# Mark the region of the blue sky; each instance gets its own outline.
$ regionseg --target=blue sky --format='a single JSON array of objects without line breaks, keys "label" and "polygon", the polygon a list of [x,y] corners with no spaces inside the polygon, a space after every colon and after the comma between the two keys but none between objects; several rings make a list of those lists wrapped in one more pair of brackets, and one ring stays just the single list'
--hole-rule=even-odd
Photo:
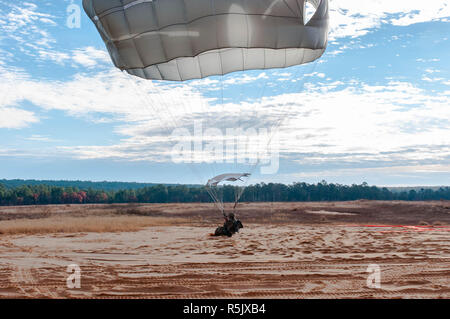
[{"label": "blue sky", "polygon": [[178,84],[134,80],[114,68],[94,26],[82,11],[80,28],[68,28],[67,23],[69,4],[81,6],[81,1],[0,1],[0,178],[67,179],[183,183],[200,183],[214,174],[246,169],[244,164],[178,164],[171,161],[170,152],[180,137],[172,134],[174,129],[181,127],[193,132],[195,121],[202,123],[203,128],[216,128],[223,132],[230,127],[279,129],[278,146],[280,150],[279,169],[276,174],[261,174],[257,168],[250,182],[269,181],[290,183],[296,181],[316,182],[322,180],[349,184],[365,182],[378,185],[450,185],[450,6],[444,1],[333,0],[330,4],[330,36],[328,49],[320,60],[309,65],[274,70],[241,72]]}]

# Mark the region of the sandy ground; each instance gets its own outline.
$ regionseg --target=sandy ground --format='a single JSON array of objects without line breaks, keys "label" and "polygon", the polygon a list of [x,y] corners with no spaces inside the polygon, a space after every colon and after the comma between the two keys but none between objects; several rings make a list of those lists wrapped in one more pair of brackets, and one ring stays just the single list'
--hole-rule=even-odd
[{"label": "sandy ground", "polygon": [[[0,208],[0,297],[53,298],[97,298],[102,297],[137,298],[450,298],[450,206],[448,202],[415,203],[358,201],[343,203],[275,203],[243,204],[238,212],[245,228],[233,238],[219,238],[208,236],[221,220],[210,206],[205,204],[165,205],[127,205],[55,206],[47,207],[44,215],[41,207]],[[52,232],[50,227],[29,230],[30,219],[42,221],[56,217],[75,216],[87,221],[95,214],[95,223],[102,223],[98,216],[111,216],[115,214],[159,218],[159,222],[153,227],[139,221],[139,229],[134,231],[109,231],[91,229],[78,232],[60,228]],[[68,289],[66,282],[68,276],[67,265],[78,264],[81,270],[81,289]],[[379,289],[367,287],[368,265],[379,265],[381,280]],[[28,232],[24,234],[24,227],[13,228],[8,222],[19,223],[26,220]],[[163,216],[168,219],[176,218],[177,223],[159,223]],[[1,234],[3,226],[10,232]]]}]

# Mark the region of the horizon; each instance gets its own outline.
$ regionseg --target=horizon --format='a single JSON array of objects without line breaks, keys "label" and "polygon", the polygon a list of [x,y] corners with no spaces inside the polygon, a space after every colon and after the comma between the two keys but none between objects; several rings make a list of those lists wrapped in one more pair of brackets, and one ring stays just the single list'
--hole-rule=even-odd
[{"label": "horizon", "polygon": [[[146,182],[130,181],[108,180],[81,180],[49,179],[0,179],[0,183],[1,185],[3,180],[9,182],[14,181],[18,181],[29,182],[27,181],[37,182],[45,185],[45,182],[63,182],[74,183],[78,182],[83,183],[115,183],[132,184],[155,185],[178,186],[206,186],[202,184],[171,183],[163,182]],[[425,187],[436,188],[441,187],[445,188],[450,187],[450,185],[388,185],[379,185],[366,183],[371,187],[374,186],[378,188],[416,188]],[[323,180],[318,182],[312,183],[305,182],[305,183],[314,185],[320,183],[325,182],[328,184],[339,184],[341,183],[334,183]],[[278,184],[291,185],[297,183],[303,183],[303,181],[295,181],[290,183],[280,183]],[[272,183],[277,184],[277,182],[258,182],[267,184]],[[248,186],[255,185],[259,183],[252,183],[245,185]],[[354,184],[341,184],[341,185],[346,186],[350,186]],[[358,184],[354,183],[356,185],[361,185],[367,182],[363,182]]]},{"label": "horizon", "polygon": [[[7,80],[0,83],[0,178],[10,179],[110,181],[149,183],[203,185],[209,177],[226,172],[247,170],[244,165],[224,161],[214,164],[178,164],[169,156],[176,138],[171,138],[172,130],[182,128],[194,133],[196,121],[203,121],[205,128],[218,128],[223,133],[230,126],[279,129],[279,169],[273,174],[254,173],[248,184],[266,182],[290,184],[297,181],[313,184],[322,180],[346,185],[366,183],[383,187],[434,187],[447,184],[450,179],[450,70],[448,25],[450,21],[450,7],[441,1],[374,1],[343,0],[330,2],[330,21],[329,44],[325,54],[315,63],[281,69],[236,72],[223,76],[190,81],[184,83],[138,82],[137,91],[130,78],[115,68],[97,31],[81,7],[81,0],[66,0],[55,3],[32,0],[11,2],[0,0],[0,76]],[[79,26],[73,19],[79,7]],[[229,116],[222,123],[219,115]],[[174,116],[176,125],[169,125]]]}]

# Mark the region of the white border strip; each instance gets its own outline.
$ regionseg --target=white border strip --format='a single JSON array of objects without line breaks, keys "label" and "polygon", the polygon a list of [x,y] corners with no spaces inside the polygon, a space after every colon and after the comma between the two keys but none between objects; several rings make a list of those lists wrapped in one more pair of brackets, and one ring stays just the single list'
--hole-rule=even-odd
[{"label": "white border strip", "polygon": [[[136,0],[124,6],[123,5],[123,10],[126,10],[134,6],[145,3],[151,3],[155,0]],[[99,21],[100,18],[108,14],[117,10],[117,8],[112,8],[114,9],[108,10],[106,11],[99,15],[94,16],[93,18],[95,21]]]},{"label": "white border strip", "polygon": [[134,1],[124,6],[124,9],[127,9],[133,6],[140,4],[149,2],[153,2],[153,0],[138,0]]}]

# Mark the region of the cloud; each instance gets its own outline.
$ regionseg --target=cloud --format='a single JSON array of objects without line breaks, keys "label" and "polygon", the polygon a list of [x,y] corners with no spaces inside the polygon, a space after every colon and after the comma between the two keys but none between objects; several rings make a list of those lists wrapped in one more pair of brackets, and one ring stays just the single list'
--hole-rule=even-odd
[{"label": "cloud", "polygon": [[422,78],[423,81],[430,82],[442,82],[446,79],[439,77],[431,77],[424,75]]},{"label": "cloud", "polygon": [[304,104],[308,106],[309,116],[305,117],[296,116],[290,120],[286,131],[294,132],[296,128],[302,128],[297,138],[285,139],[283,143],[284,152],[300,153],[304,154],[298,161],[302,163],[345,162],[382,161],[388,160],[395,161],[443,160],[450,158],[450,141],[445,137],[449,135],[450,127],[450,111],[447,106],[450,101],[449,95],[444,93],[433,96],[407,82],[392,82],[385,86],[376,86],[363,84],[359,87],[349,87],[342,89],[335,89],[322,93],[314,93],[303,97]]},{"label": "cloud", "polygon": [[[69,82],[31,80],[25,76],[17,78],[7,100],[0,106],[4,112],[20,112],[15,107],[26,101],[44,110],[61,110],[72,116],[94,121],[99,117],[111,120],[116,126],[115,132],[124,137],[114,145],[108,145],[67,147],[61,150],[83,158],[113,158],[167,160],[172,144],[168,137],[175,128],[184,127],[192,130],[194,121],[202,119],[206,127],[223,129],[236,127],[275,128],[280,123],[281,149],[284,157],[302,162],[359,162],[390,159],[407,161],[430,160],[442,160],[450,156],[450,143],[448,139],[450,127],[450,92],[430,94],[408,82],[391,81],[385,85],[371,85],[363,83],[337,81],[326,84],[309,84],[306,91],[293,94],[286,93],[247,101],[215,103],[215,98],[205,96],[199,80],[194,83],[171,83],[143,81],[129,77],[114,69],[91,75],[78,74]],[[18,127],[38,121],[34,115],[25,111],[18,116],[3,116],[2,127]],[[282,82],[278,92],[283,92]],[[14,119],[8,125],[9,117]]]},{"label": "cloud", "polygon": [[450,173],[450,165],[446,164],[427,164],[405,165],[394,165],[386,163],[382,166],[374,166],[374,164],[370,164],[365,167],[357,167],[326,169],[314,169],[298,173],[293,173],[288,175],[284,174],[277,177],[282,180],[303,180],[307,179],[318,180],[324,179],[329,180],[357,180],[361,178],[384,181],[384,185],[389,184],[393,185],[387,181],[390,177],[394,177],[398,180],[410,181],[404,184],[398,184],[394,186],[411,186],[411,180],[415,185],[425,186],[425,184],[436,185],[434,182],[430,183],[430,176],[435,175],[444,177],[437,180],[445,180],[445,175]]},{"label": "cloud", "polygon": [[[112,68],[92,73],[79,73],[69,81],[43,80],[33,79],[22,70],[8,71],[0,68],[0,76],[11,80],[12,86],[0,85],[7,94],[6,98],[0,101],[0,128],[21,128],[39,122],[37,115],[21,109],[21,105],[31,103],[35,108],[45,111],[57,110],[78,118],[95,123],[108,121],[119,138],[94,145],[76,141],[66,144],[60,140],[60,146],[44,152],[42,148],[36,149],[15,149],[10,155],[34,157],[50,156],[84,160],[102,159],[130,161],[171,162],[172,147],[181,137],[171,135],[175,128],[184,127],[192,133],[195,121],[202,120],[204,128],[217,128],[224,132],[229,128],[279,128],[281,159],[296,166],[323,166],[324,176],[354,174],[342,170],[345,166],[368,167],[379,166],[380,173],[387,172],[389,167],[437,167],[450,160],[450,142],[448,138],[450,130],[450,91],[430,93],[414,84],[403,81],[391,81],[383,85],[374,85],[356,81],[325,81],[321,83],[309,83],[306,90],[291,94],[282,81],[272,94],[262,98],[217,103],[220,93],[211,94],[205,87],[219,84],[212,78],[181,83],[143,81],[124,74]],[[46,136],[37,132],[31,138],[38,142],[45,142]],[[205,136],[204,141],[215,141],[215,136]],[[211,154],[201,153],[204,159],[211,158]],[[237,139],[244,140],[248,137],[243,134]],[[281,77],[280,71],[275,71],[277,78]],[[257,74],[252,74],[252,78],[259,78]],[[253,82],[266,81],[262,78]],[[229,84],[231,91],[235,84]]]},{"label": "cloud", "polygon": [[96,67],[103,66],[111,66],[111,60],[106,50],[102,49],[97,49],[93,47],[86,47],[82,48],[78,48],[71,51],[62,52],[55,50],[42,49],[38,50],[39,58],[42,60],[47,60],[52,61],[60,65],[65,65],[69,64],[74,67],[80,67],[88,69],[92,69]]},{"label": "cloud", "polygon": [[64,65],[66,61],[70,60],[71,58],[69,54],[63,52],[59,52],[52,50],[48,50],[40,49],[42,50],[38,50],[39,57],[43,60],[49,60],[54,62],[60,65]]},{"label": "cloud", "polygon": [[49,142],[56,141],[52,139],[48,136],[45,136],[37,134],[34,134],[24,139],[31,141],[40,142]]},{"label": "cloud", "polygon": [[[46,111],[53,110],[63,111],[71,116],[89,119],[92,114],[104,114],[118,121],[128,122],[132,123],[147,120],[154,123],[159,129],[162,125],[157,123],[156,118],[164,118],[166,122],[172,124],[175,119],[173,114],[169,113],[169,103],[176,115],[186,116],[192,112],[202,113],[205,109],[205,105],[211,100],[202,96],[199,90],[191,86],[176,84],[165,84],[148,81],[144,81],[122,73],[116,69],[111,67],[104,71],[92,74],[82,73],[75,75],[72,80],[65,82],[54,80],[42,80],[34,79],[19,69],[9,70],[5,68],[0,68],[0,77],[10,80],[0,83],[0,87],[4,93],[4,98],[0,100],[0,107],[12,107],[28,102]],[[193,107],[188,107],[189,103]],[[170,91],[170,95],[166,93]]]},{"label": "cloud", "polygon": [[80,49],[74,50],[72,54],[72,61],[82,66],[87,68],[91,68],[96,66],[100,63],[111,63],[111,60],[108,54],[105,50],[99,50],[93,47],[88,47]]},{"label": "cloud", "polygon": [[16,48],[29,55],[34,55],[36,50],[39,50],[44,48],[49,49],[56,41],[50,33],[44,28],[56,26],[55,17],[52,15],[47,13],[41,12],[36,4],[29,2],[23,2],[18,4],[9,2],[2,2],[2,7],[0,7],[0,13],[4,19],[0,19],[0,28],[2,31],[2,37],[15,42],[14,48]]},{"label": "cloud", "polygon": [[317,72],[313,72],[311,73],[303,75],[306,77],[313,77],[315,76],[321,78],[325,78],[326,75],[323,73]]},{"label": "cloud", "polygon": [[332,0],[330,3],[330,21],[331,25],[330,36],[330,40],[347,37],[355,38],[365,35],[384,24],[389,24],[399,26],[406,26],[418,23],[434,21],[442,21],[449,22],[448,17],[450,17],[450,7],[445,1],[437,0],[430,0],[426,1],[418,0],[398,0],[394,1],[388,0],[367,1],[355,0]]},{"label": "cloud", "polygon": [[4,107],[0,107],[0,128],[5,129],[18,129],[26,127],[33,123],[40,122],[33,112],[28,111],[16,108]]},{"label": "cloud", "polygon": [[263,72],[256,75],[254,76],[243,73],[242,76],[236,77],[238,76],[228,76],[228,78],[223,81],[223,84],[228,85],[244,84],[253,82],[257,80],[266,79],[268,79],[267,73]]},{"label": "cloud", "polygon": [[[57,18],[40,10],[35,4],[23,3],[19,5],[9,3],[1,9],[0,28],[4,32],[0,37],[14,43],[13,47],[41,60],[52,61],[60,65],[77,67],[79,73],[65,81],[34,78],[21,69],[6,69],[7,61],[15,55],[7,49],[0,51],[0,78],[10,80],[0,82],[0,128],[17,129],[30,126],[40,121],[38,113],[23,109],[31,104],[38,111],[62,111],[67,115],[95,123],[109,123],[121,138],[98,145],[70,144],[52,150],[52,154],[56,154],[83,159],[113,158],[134,161],[169,161],[172,143],[180,137],[168,138],[175,127],[184,127],[192,130],[194,121],[202,119],[205,126],[220,129],[237,126],[248,127],[276,127],[280,124],[280,146],[283,158],[291,162],[310,165],[323,164],[328,166],[357,163],[367,165],[374,162],[382,163],[386,169],[401,167],[439,168],[442,162],[450,159],[449,92],[427,92],[416,84],[404,81],[393,81],[376,85],[356,80],[331,81],[328,72],[311,72],[306,75],[311,81],[301,93],[290,94],[285,80],[291,80],[295,72],[282,70],[233,74],[219,80],[215,77],[183,83],[172,83],[141,81],[128,76],[113,68],[107,51],[90,46],[71,49],[58,47],[50,30],[57,25]],[[402,26],[431,21],[448,21],[449,7],[444,1],[388,1],[332,0],[331,5],[331,26],[330,39],[337,47],[327,55],[343,54],[349,48],[360,48],[374,46],[355,39],[374,31],[384,25]],[[424,63],[439,62],[439,58],[419,58],[416,62],[424,62],[422,84],[449,84],[442,74]],[[228,100],[226,93],[236,88],[250,97],[244,101]],[[269,82],[260,88],[267,93],[266,97],[251,96],[251,83]],[[42,150],[19,150],[13,154],[24,152],[27,156],[42,155]],[[35,134],[27,139],[39,142],[47,141],[46,135]],[[346,38],[346,45],[339,45],[339,40]],[[219,91],[227,90],[222,101]]]}]

